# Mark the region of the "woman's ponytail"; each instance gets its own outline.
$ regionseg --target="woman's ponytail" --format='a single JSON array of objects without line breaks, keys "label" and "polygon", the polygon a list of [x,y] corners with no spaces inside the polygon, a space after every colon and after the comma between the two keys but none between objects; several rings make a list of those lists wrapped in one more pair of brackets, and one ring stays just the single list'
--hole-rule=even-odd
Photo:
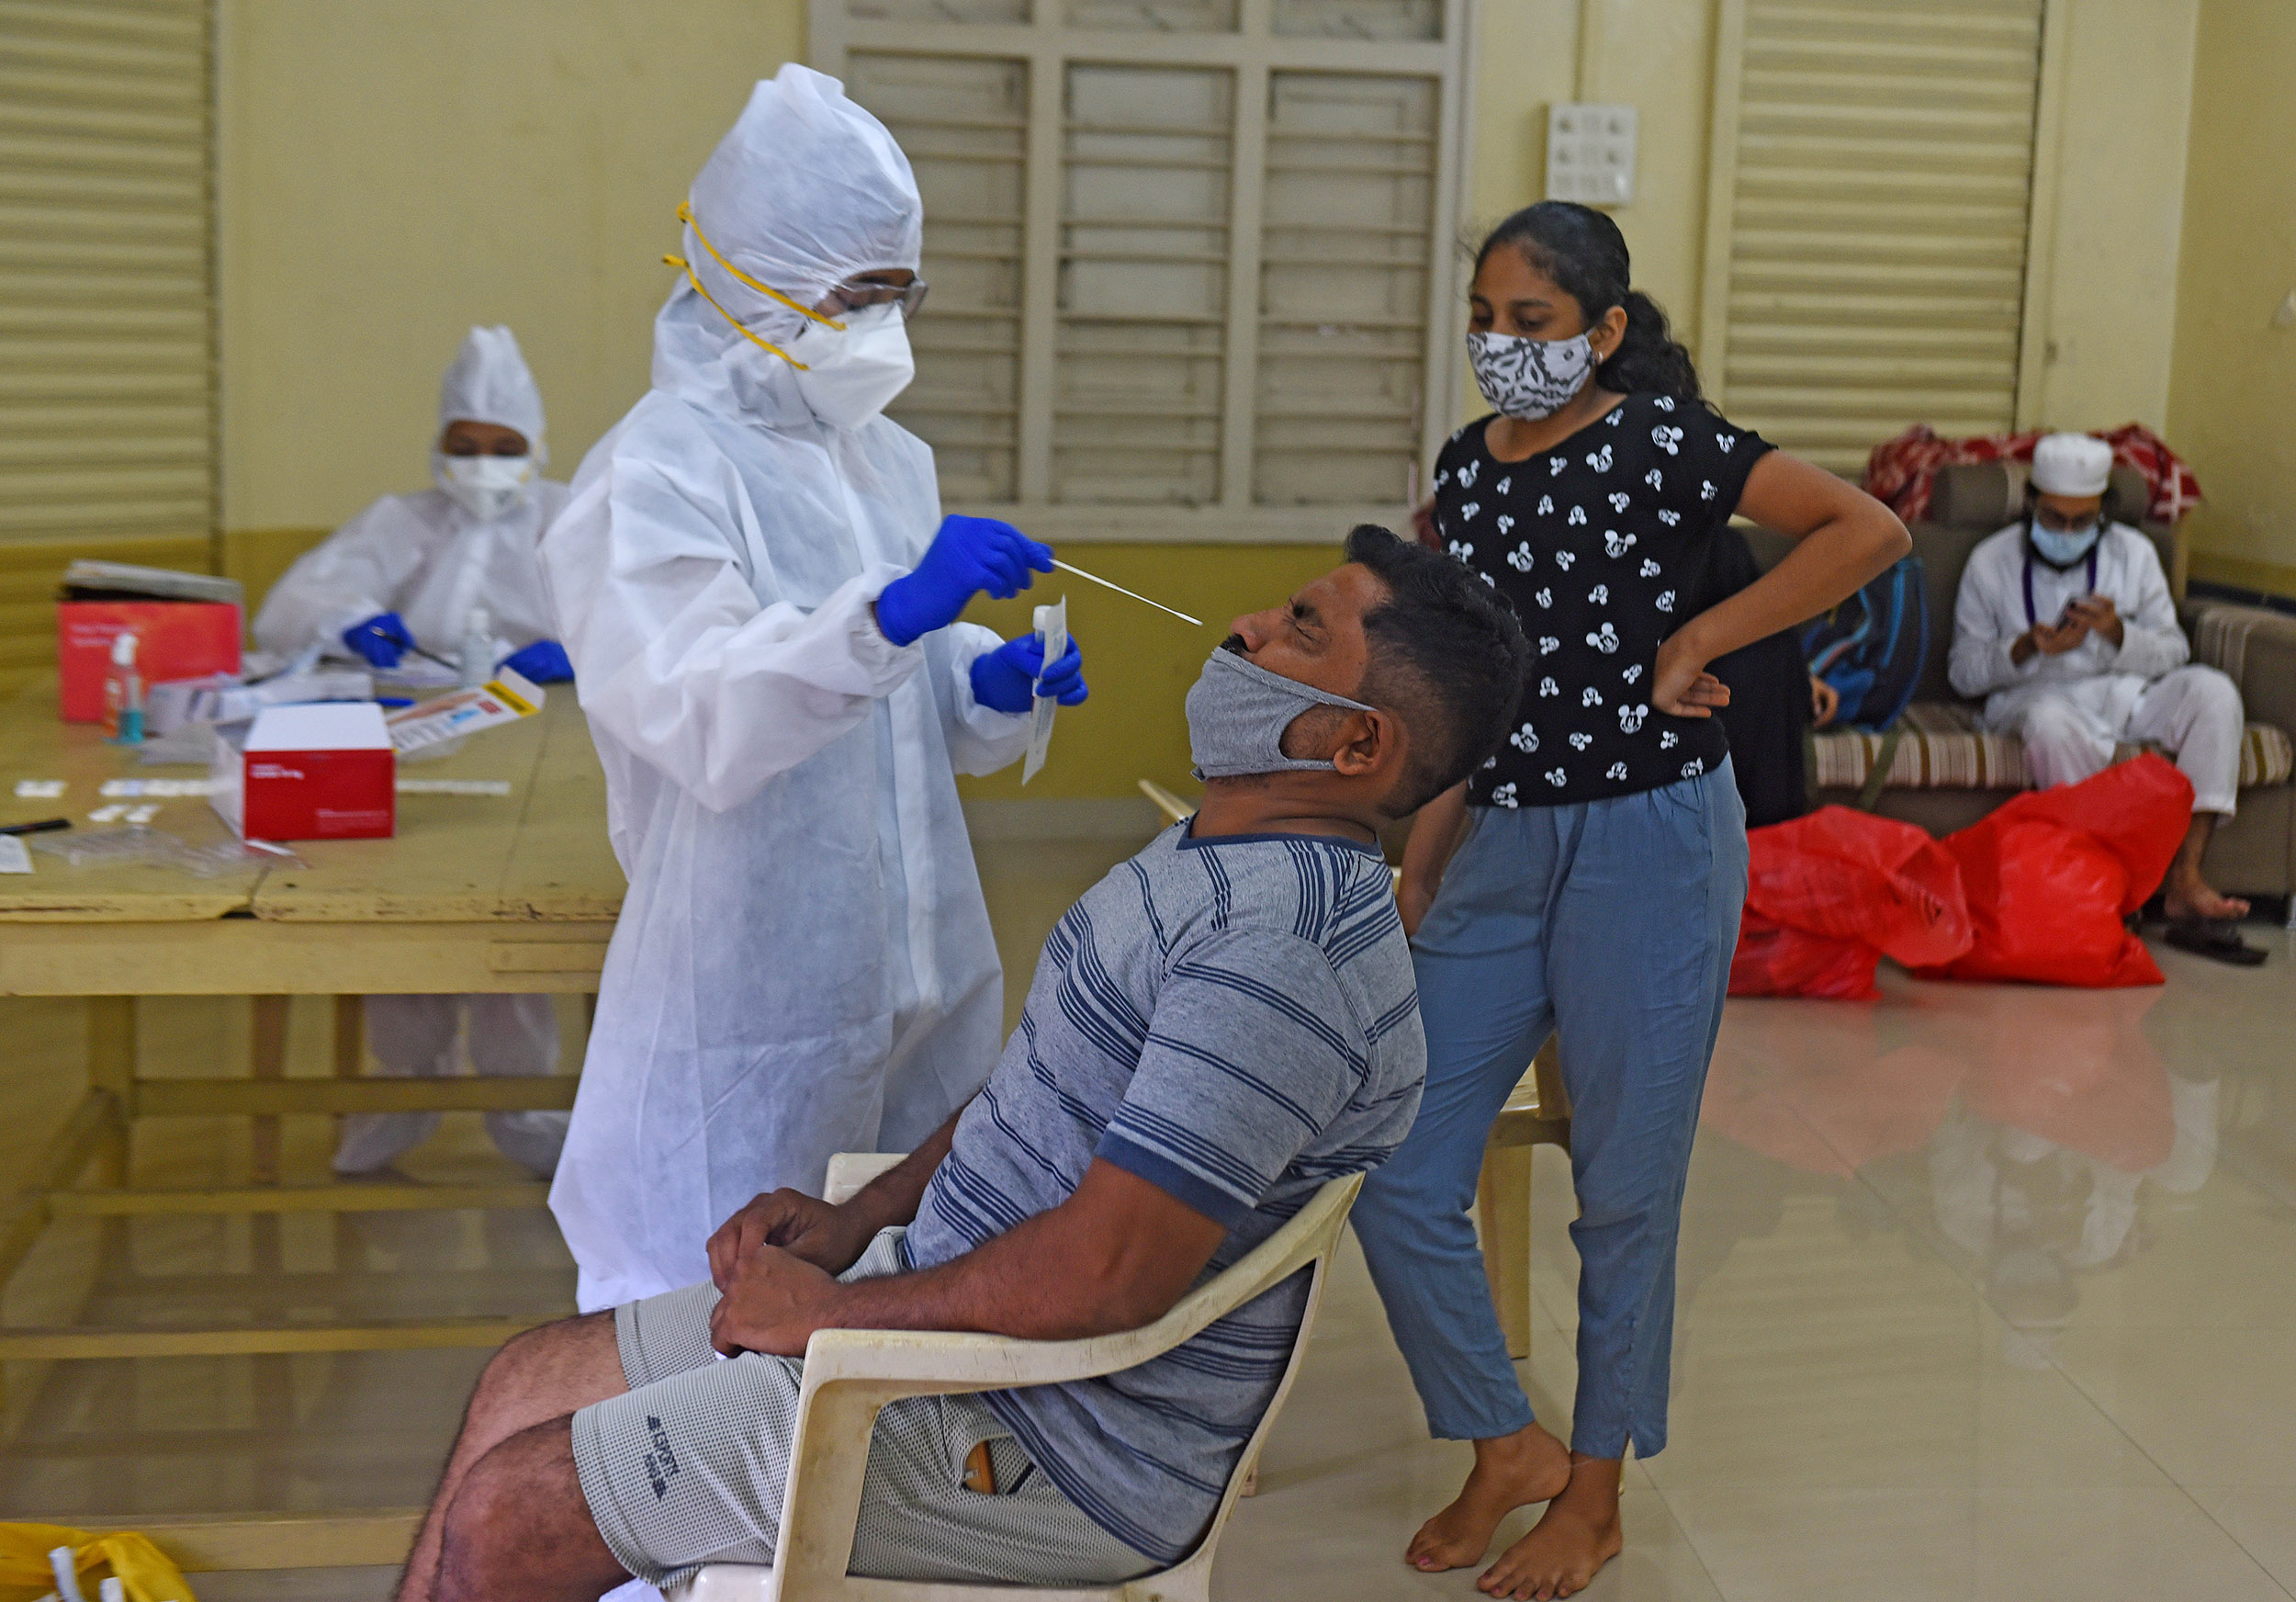
[{"label": "woman's ponytail", "polygon": [[1578,302],[1587,324],[1597,322],[1614,307],[1623,308],[1628,320],[1622,343],[1596,370],[1595,384],[1615,393],[1654,392],[1694,402],[1704,398],[1689,350],[1673,339],[1666,314],[1647,294],[1630,288],[1630,260],[1625,239],[1615,221],[1603,212],[1573,202],[1547,199],[1515,212],[1492,230],[1476,254],[1477,268],[1497,248],[1510,245]]},{"label": "woman's ponytail", "polygon": [[1702,399],[1699,380],[1689,351],[1672,337],[1667,314],[1645,293],[1630,289],[1620,302],[1627,316],[1627,325],[1620,345],[1597,369],[1596,382],[1613,392],[1654,392],[1694,402]]}]

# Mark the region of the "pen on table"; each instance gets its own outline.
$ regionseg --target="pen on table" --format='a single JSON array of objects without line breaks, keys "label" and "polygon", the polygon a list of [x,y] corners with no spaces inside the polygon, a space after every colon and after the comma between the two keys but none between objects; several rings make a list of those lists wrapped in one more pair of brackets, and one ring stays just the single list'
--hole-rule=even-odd
[{"label": "pen on table", "polygon": [[71,829],[72,821],[67,818],[54,818],[37,821],[0,826],[0,835],[16,836],[50,832]]},{"label": "pen on table", "polygon": [[449,660],[418,645],[411,643],[406,649],[413,654],[420,656],[443,668],[459,671],[459,664]]}]

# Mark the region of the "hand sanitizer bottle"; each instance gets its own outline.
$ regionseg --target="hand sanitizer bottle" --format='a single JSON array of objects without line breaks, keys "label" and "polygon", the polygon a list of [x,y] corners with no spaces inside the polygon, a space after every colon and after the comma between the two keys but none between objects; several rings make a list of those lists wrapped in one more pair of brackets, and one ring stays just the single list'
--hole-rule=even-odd
[{"label": "hand sanitizer bottle", "polygon": [[144,739],[145,690],[137,664],[140,639],[132,630],[123,630],[115,638],[105,684],[105,728],[115,743],[138,746]]},{"label": "hand sanitizer bottle", "polygon": [[481,686],[492,676],[494,642],[490,616],[484,608],[474,607],[467,614],[461,646],[459,662],[459,685],[465,689]]}]

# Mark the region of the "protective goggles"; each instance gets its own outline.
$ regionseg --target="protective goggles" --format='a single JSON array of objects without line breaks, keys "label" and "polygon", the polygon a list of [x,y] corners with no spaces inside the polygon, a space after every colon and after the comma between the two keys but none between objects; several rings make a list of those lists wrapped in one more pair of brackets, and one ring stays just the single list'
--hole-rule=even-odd
[{"label": "protective goggles", "polygon": [[[905,286],[894,286],[859,278],[850,279],[830,289],[818,309],[807,307],[743,272],[719,253],[697,224],[687,203],[680,203],[676,214],[721,268],[737,281],[813,322],[842,332],[845,325],[837,320],[838,315],[879,304],[898,303],[905,322],[922,303],[929,287],[919,278]],[[754,333],[715,299],[684,258],[665,254],[663,263],[683,269],[692,287],[746,338],[804,372],[811,369],[778,346]]]},{"label": "protective goggles", "polygon": [[896,286],[862,278],[849,279],[832,288],[816,309],[832,317],[882,304],[897,304],[904,322],[913,317],[927,297],[928,284],[920,278],[912,278],[907,284]]}]

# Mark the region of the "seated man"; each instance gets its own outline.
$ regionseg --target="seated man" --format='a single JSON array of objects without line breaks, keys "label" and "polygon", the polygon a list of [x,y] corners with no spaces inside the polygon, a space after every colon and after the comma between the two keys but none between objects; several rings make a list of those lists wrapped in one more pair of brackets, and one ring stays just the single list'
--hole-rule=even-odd
[{"label": "seated man", "polygon": [[1985,727],[2020,736],[2032,781],[2043,787],[2085,780],[2109,765],[2117,741],[2154,742],[2171,750],[2196,790],[2190,827],[2163,887],[2173,942],[2232,960],[2260,959],[2231,929],[2249,906],[2218,892],[2202,877],[2201,860],[2217,818],[2234,813],[2244,715],[2238,689],[2212,667],[2192,666],[2156,551],[2143,533],[2112,520],[2105,508],[2112,453],[2104,442],[2085,435],[2055,433],[2037,443],[2024,520],[1978,544],[1964,570],[1957,599],[1949,677],[1959,694],[1985,697]]},{"label": "seated man", "polygon": [[[1033,1340],[1086,1337],[1142,1326],[1270,1235],[1323,1183],[1384,1161],[1412,1123],[1425,1067],[1413,976],[1377,831],[1474,771],[1503,739],[1522,688],[1528,647],[1504,606],[1453,559],[1366,526],[1349,537],[1346,563],[1275,610],[1241,618],[1187,699],[1203,806],[1080,897],[1047,941],[1019,1026],[981,1094],[921,1149],[841,1207],[787,1190],[756,1198],[710,1238],[711,1282],[525,1333],[496,1354],[481,1379],[401,1583],[400,1598],[594,1598],[627,1575],[672,1585],[709,1561],[772,1561],[807,1337],[821,1327],[978,1331]],[[895,1403],[879,1416],[851,1561],[853,1572],[889,1578],[1107,1584],[1174,1564],[1194,1547],[1279,1380],[1305,1304],[1297,1277],[1160,1358],[1101,1381]]]}]

